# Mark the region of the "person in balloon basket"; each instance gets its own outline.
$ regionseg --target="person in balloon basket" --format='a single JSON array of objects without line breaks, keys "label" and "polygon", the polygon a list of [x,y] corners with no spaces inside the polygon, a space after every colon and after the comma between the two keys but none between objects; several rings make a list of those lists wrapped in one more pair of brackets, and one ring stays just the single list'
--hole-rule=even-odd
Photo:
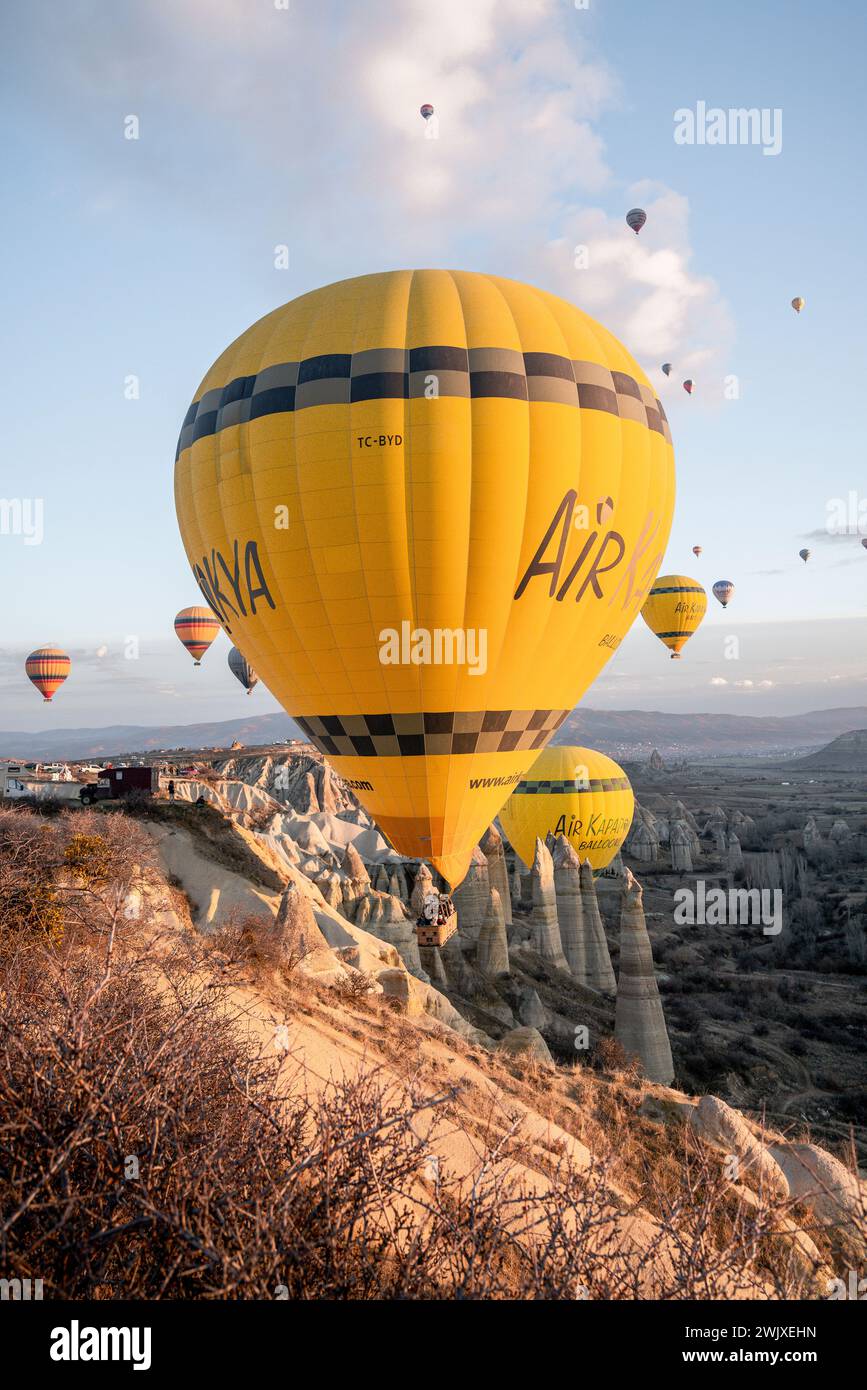
[{"label": "person in balloon basket", "polygon": [[419,925],[426,926],[444,926],[454,912],[454,904],[447,895],[433,892],[425,897],[422,910],[422,915],[419,921]]}]

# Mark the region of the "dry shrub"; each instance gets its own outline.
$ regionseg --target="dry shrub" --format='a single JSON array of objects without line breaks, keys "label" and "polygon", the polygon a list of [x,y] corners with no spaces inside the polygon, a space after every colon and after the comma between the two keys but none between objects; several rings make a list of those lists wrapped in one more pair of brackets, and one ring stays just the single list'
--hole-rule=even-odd
[{"label": "dry shrub", "polygon": [[530,1155],[517,1119],[482,1148],[477,1176],[468,1184],[441,1170],[433,1155],[439,1127],[461,1122],[454,1090],[426,1096],[411,1082],[398,1088],[374,1073],[356,1074],[312,1098],[291,1055],[262,1056],[234,1016],[220,987],[206,983],[208,951],[194,942],[162,963],[160,975],[130,946],[69,949],[63,956],[20,938],[0,951],[0,1212],[0,1262],[5,1277],[42,1278],[52,1297],[195,1298],[404,1298],[704,1298],[768,1288],[769,1273],[757,1265],[761,1241],[772,1227],[773,1211],[763,1205],[720,1228],[721,1178],[698,1156],[689,1157],[680,1187],[665,1196],[665,1218],[631,1254],[623,1251],[625,1202],[614,1197],[605,1163],[581,1173],[561,1153],[548,1154],[544,1181],[530,1197],[515,1155]]}]

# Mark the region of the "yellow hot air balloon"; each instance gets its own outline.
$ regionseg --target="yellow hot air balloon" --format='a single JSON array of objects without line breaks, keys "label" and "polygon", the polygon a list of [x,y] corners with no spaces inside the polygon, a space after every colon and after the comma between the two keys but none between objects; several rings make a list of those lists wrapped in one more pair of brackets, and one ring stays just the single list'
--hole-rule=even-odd
[{"label": "yellow hot air balloon", "polygon": [[617,854],[630,828],[634,810],[634,798],[631,786],[622,768],[610,758],[592,749],[572,746],[557,745],[546,747],[499,813],[499,819],[510,843],[528,868],[532,866],[537,836],[544,842],[548,833],[565,835],[582,861],[588,858],[595,871],[606,867]]},{"label": "yellow hot air balloon", "polygon": [[805,306],[805,298],[798,296],[791,301],[791,305],[796,312],[800,313]]},{"label": "yellow hot air balloon", "polygon": [[680,659],[681,649],[698,628],[705,615],[707,607],[707,596],[705,590],[696,580],[680,575],[666,575],[657,578],[641,611],[644,619],[651,631],[670,649],[672,659]]},{"label": "yellow hot air balloon", "polygon": [[475,844],[511,791],[619,644],[645,599],[665,552],[674,501],[673,451],[665,413],[645,375],[614,336],[568,302],[519,283],[478,273],[406,270],[364,276],[315,290],[265,316],[232,344],[207,373],[186,416],[178,446],[175,483],[177,513],[186,550],[201,590],[257,673],[347,782],[398,852],[430,861],[453,886],[464,876]]}]

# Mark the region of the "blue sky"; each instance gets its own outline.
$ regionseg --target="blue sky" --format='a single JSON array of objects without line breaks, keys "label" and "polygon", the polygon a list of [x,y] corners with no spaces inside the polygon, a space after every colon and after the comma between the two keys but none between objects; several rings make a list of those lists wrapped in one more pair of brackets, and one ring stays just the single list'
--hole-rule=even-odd
[{"label": "blue sky", "polygon": [[[197,598],[177,532],[172,495],[173,454],[180,422],[203,372],[229,341],[264,312],[311,287],[346,276],[405,264],[479,268],[532,281],[574,300],[619,334],[659,387],[672,420],[679,498],[666,569],[737,583],[733,607],[712,612],[678,668],[639,622],[584,701],[590,705],[767,713],[864,703],[867,692],[867,555],[856,538],[827,536],[828,505],[853,491],[867,503],[867,471],[860,418],[865,372],[863,233],[867,213],[863,173],[865,12],[847,0],[737,0],[724,4],[591,0],[587,11],[566,0],[390,0],[289,0],[288,11],[267,0],[18,4],[4,8],[2,107],[5,147],[2,371],[7,405],[0,496],[44,499],[43,542],[0,534],[0,577],[7,597],[0,658],[0,728],[195,720],[277,707],[261,688],[248,701],[225,667],[225,638],[197,672],[170,633],[174,611]],[[682,146],[673,140],[675,110],[707,106],[782,109],[782,153],[767,157],[758,146]],[[74,675],[51,708],[42,706],[20,670],[28,649],[54,640],[73,654]],[[623,213],[637,202],[650,220],[638,240],[624,228]],[[418,105],[436,105],[440,139],[424,140]],[[274,246],[289,247],[289,270],[274,269]],[[574,269],[573,247],[589,246],[589,268]],[[124,140],[124,117],[139,118],[140,139]],[[724,400],[723,381],[734,374],[740,398]],[[725,638],[740,637],[740,657],[726,658]],[[127,377],[138,377],[140,399],[125,399]],[[128,636],[138,639],[138,659],[123,656]],[[788,305],[797,293],[808,301],[799,318]],[[687,374],[698,384],[691,399],[679,385]],[[669,382],[657,370],[664,359],[676,363]],[[796,555],[803,544],[814,550],[807,568]]]}]

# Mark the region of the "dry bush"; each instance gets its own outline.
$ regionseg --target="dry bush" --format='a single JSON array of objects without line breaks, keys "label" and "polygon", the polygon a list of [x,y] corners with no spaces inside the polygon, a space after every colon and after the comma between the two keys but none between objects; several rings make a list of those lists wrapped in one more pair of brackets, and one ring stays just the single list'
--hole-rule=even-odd
[{"label": "dry bush", "polygon": [[[618,1083],[603,1083],[586,1068],[576,1081],[613,1142],[588,1172],[578,1172],[556,1146],[541,1156],[514,1125],[491,1122],[479,1136],[478,1111],[451,1087],[434,1094],[423,1053],[424,1034],[374,998],[365,1024],[403,1081],[359,1074],[314,1097],[303,1092],[303,1071],[289,1054],[262,1056],[213,976],[218,957],[242,963],[258,959],[254,921],[239,918],[206,943],[187,936],[156,964],[135,920],[116,933],[118,889],[142,873],[148,847],[126,816],[93,811],[45,822],[21,813],[0,814],[0,890],[17,887],[39,862],[57,875],[65,913],[75,927],[58,951],[7,907],[8,928],[0,935],[0,1275],[42,1279],[52,1297],[201,1298],[343,1298],[699,1298],[785,1285],[764,1252],[776,1215],[767,1205],[746,1215],[728,1212],[718,1170],[698,1153],[680,1166],[663,1148],[641,1169],[637,1101],[619,1055],[607,1060],[621,1072]],[[618,1149],[628,1148],[645,1214],[652,1194],[659,1223],[648,1243],[625,1258],[622,1248],[626,1198],[612,1196]],[[497,1057],[480,1059],[535,1110],[560,1118],[555,1072]],[[442,1127],[461,1127],[480,1155],[479,1171],[469,1185],[439,1168],[433,1150]],[[327,994],[299,972],[285,991],[297,1013],[316,1012]],[[347,988],[327,991],[328,1007],[359,1007]],[[522,1161],[545,1178],[529,1199]],[[470,1055],[470,1046],[457,1037],[451,1050]]]},{"label": "dry bush", "polygon": [[[237,1024],[219,987],[203,985],[201,948],[193,941],[156,977],[131,950],[70,949],[64,957],[20,938],[0,954],[0,1042],[0,1264],[5,1277],[42,1278],[53,1297],[198,1298],[316,1298],[699,1298],[765,1288],[772,1274],[757,1261],[775,1215],[769,1206],[721,1219],[725,1195],[717,1170],[693,1154],[660,1196],[665,1216],[642,1249],[623,1255],[624,1201],[614,1201],[606,1162],[580,1173],[553,1150],[545,1164],[546,1182],[529,1198],[516,1162],[527,1151],[517,1123],[483,1147],[479,1171],[469,1185],[441,1171],[432,1154],[439,1124],[456,1125],[461,1113],[453,1089],[432,1097],[367,1073],[334,1085],[319,1099],[305,1095],[292,1056],[264,1058]],[[421,1111],[434,1112],[422,1141],[414,1123]]]}]

